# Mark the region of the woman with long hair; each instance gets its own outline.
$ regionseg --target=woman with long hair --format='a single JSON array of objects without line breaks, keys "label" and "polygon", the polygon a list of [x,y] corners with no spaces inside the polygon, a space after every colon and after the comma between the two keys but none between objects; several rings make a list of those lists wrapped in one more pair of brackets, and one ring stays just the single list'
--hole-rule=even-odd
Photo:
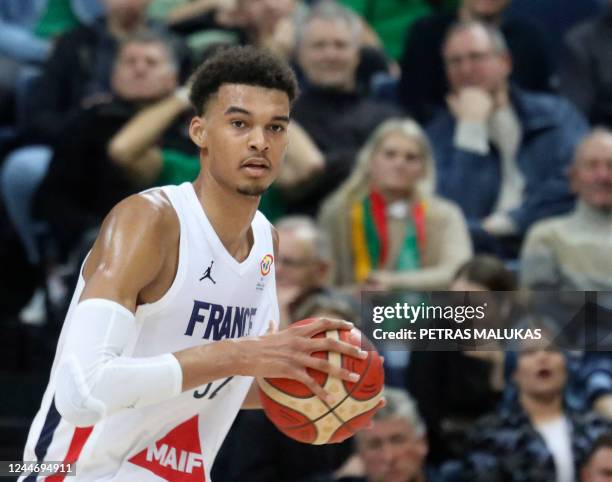
[{"label": "woman with long hair", "polygon": [[435,170],[430,145],[421,127],[412,119],[392,119],[381,124],[370,137],[360,151],[352,174],[322,206],[320,214],[320,223],[330,238],[334,261],[333,282],[341,286],[356,285],[361,288],[376,289],[443,289],[448,286],[457,268],[471,257],[472,251],[470,239],[464,218],[457,206],[432,194],[435,183]]}]

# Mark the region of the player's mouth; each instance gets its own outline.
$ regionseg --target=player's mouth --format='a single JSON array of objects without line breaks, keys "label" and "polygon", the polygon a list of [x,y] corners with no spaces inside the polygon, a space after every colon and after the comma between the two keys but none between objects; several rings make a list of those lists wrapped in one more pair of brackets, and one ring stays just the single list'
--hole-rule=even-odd
[{"label": "player's mouth", "polygon": [[266,175],[270,168],[269,163],[266,159],[260,158],[250,158],[241,163],[241,169],[244,169],[250,176],[255,177],[260,177]]}]

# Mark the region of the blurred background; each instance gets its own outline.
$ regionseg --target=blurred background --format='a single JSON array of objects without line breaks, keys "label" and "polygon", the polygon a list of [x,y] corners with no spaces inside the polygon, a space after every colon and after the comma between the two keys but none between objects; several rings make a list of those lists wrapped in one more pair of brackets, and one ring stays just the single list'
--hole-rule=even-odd
[{"label": "blurred background", "polygon": [[[20,460],[28,431],[46,386],[57,341],[82,262],[107,211],[122,198],[153,186],[193,181],[199,172],[198,152],[188,137],[187,124],[193,114],[185,89],[190,73],[213,53],[229,45],[255,45],[272,50],[293,66],[302,91],[293,108],[289,151],[280,177],[263,197],[260,208],[278,228],[281,244],[276,266],[282,325],[320,313],[359,321],[360,291],[405,290],[517,291],[516,301],[505,297],[495,307],[494,319],[554,329],[556,314],[526,319],[520,306],[528,290],[612,291],[612,22],[611,0],[0,0],[0,460]],[[385,354],[389,405],[375,420],[374,429],[338,446],[310,447],[286,439],[258,412],[241,412],[214,467],[215,481],[463,481],[590,482],[612,480],[612,354],[604,343],[595,350],[572,351],[531,346],[512,354],[492,345],[488,351],[424,352],[391,351]],[[577,309],[569,299],[555,304],[560,311]],[[607,295],[598,300],[608,308]]]}]

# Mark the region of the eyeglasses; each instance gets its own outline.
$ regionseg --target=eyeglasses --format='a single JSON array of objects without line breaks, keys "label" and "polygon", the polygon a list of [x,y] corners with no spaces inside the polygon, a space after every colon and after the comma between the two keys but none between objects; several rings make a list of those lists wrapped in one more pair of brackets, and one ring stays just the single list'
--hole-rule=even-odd
[{"label": "eyeglasses", "polygon": [[445,62],[446,66],[450,69],[459,67],[464,61],[468,61],[473,64],[479,64],[483,63],[491,58],[495,53],[491,51],[484,51],[480,52],[471,52],[466,55],[458,56],[460,55],[445,57]]}]

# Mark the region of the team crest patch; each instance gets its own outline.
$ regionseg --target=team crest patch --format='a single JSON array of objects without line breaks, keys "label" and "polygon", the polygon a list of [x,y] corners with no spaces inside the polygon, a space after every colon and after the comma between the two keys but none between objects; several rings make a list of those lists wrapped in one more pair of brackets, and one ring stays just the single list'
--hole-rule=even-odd
[{"label": "team crest patch", "polygon": [[264,276],[268,275],[271,269],[273,262],[274,257],[270,254],[266,254],[263,258],[260,264],[260,271],[263,276]]},{"label": "team crest patch", "polygon": [[203,455],[202,457],[198,428],[198,416],[196,415],[174,428],[163,437],[128,460],[130,462],[152,472],[164,480],[175,482],[201,482],[205,480]]}]

